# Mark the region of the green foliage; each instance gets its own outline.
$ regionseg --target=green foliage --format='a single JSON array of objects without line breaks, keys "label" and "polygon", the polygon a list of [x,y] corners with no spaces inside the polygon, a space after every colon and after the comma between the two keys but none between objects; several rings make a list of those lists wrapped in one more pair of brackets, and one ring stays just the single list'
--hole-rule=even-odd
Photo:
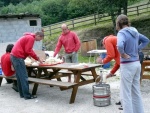
[{"label": "green foliage", "polygon": [[[127,5],[126,2],[129,1],[138,1],[136,0],[0,0],[0,6],[5,5],[1,8],[0,13],[1,14],[10,14],[29,13],[39,13],[42,19],[42,23],[43,25],[47,25],[74,18],[80,17],[86,15],[97,13],[101,14],[105,13],[109,13],[110,15],[114,16],[115,13],[119,11],[120,8],[125,6]],[[114,17],[111,19],[115,19]]]},{"label": "green foliage", "polygon": [[70,13],[69,18],[74,18],[84,16],[89,14],[93,14],[94,12],[92,8],[93,7],[89,7],[91,2],[91,0],[83,0],[85,1],[81,0],[71,0],[68,5],[68,9],[67,7],[68,11],[68,13],[69,15]]}]

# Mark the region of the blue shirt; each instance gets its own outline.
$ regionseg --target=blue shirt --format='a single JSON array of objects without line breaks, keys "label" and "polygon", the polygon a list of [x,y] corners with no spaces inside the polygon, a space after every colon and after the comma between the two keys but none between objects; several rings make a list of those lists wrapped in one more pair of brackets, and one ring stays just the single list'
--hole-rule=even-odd
[{"label": "blue shirt", "polygon": [[[124,54],[124,53],[130,56],[130,58],[129,59],[125,59],[121,57],[121,60],[119,61],[124,62],[128,62],[128,61],[130,62],[139,60],[139,57],[138,52],[146,46],[150,41],[147,37],[141,34],[133,27],[126,27],[122,29],[118,32],[117,37],[117,47],[120,54]],[[139,43],[140,41],[140,45]]]}]

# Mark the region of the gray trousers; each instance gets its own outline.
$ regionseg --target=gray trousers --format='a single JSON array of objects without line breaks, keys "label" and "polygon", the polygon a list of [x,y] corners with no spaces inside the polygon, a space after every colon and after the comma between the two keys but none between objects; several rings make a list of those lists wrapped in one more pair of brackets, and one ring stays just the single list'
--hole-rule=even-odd
[{"label": "gray trousers", "polygon": [[70,63],[78,63],[78,56],[77,52],[75,52],[68,54],[66,52],[65,57],[65,62]]},{"label": "gray trousers", "polygon": [[120,89],[121,87],[120,93],[121,97],[121,101],[123,108],[123,113],[144,113],[144,109],[143,105],[142,100],[140,89],[140,77],[141,69],[141,65],[139,61],[134,62],[122,64],[120,65],[121,77],[121,85]]}]

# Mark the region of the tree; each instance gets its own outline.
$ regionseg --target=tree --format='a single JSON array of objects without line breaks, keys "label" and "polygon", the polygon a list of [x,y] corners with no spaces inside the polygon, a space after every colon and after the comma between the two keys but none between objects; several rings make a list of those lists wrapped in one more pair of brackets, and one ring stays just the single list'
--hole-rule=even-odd
[{"label": "tree", "polygon": [[116,30],[115,25],[116,27],[115,23],[116,17],[121,14],[122,11],[123,13],[123,14],[127,15],[127,11],[128,1],[138,1],[136,0],[92,0],[93,3],[92,3],[98,13],[100,12],[104,13],[108,13],[111,17],[113,24],[114,28],[114,32],[116,35]]},{"label": "tree", "polygon": [[94,8],[90,6],[93,6],[89,3],[91,3],[91,0],[70,0],[70,1],[67,7],[68,11],[69,18],[74,18],[83,16],[87,15],[92,14],[94,13],[93,9]]}]

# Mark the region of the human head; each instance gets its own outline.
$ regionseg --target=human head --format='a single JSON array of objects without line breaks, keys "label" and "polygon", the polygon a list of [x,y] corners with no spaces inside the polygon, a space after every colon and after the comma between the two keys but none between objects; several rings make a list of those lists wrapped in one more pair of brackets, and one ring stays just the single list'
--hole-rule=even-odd
[{"label": "human head", "polygon": [[118,31],[122,29],[122,28],[126,26],[130,26],[129,20],[127,16],[123,14],[122,14],[118,16],[116,20],[116,30],[118,30]]},{"label": "human head", "polygon": [[8,44],[6,48],[6,52],[11,52],[12,49],[14,45],[12,44]]},{"label": "human head", "polygon": [[40,40],[44,39],[44,33],[40,31],[41,32],[36,32],[35,35],[35,39],[36,41],[40,41]]},{"label": "human head", "polygon": [[105,41],[108,36],[107,36],[103,38],[100,43],[102,48],[105,48]]},{"label": "human head", "polygon": [[103,48],[104,48],[103,39],[100,41],[100,47]]},{"label": "human head", "polygon": [[67,25],[66,24],[62,24],[61,27],[62,31],[64,34],[68,33],[69,30]]}]

